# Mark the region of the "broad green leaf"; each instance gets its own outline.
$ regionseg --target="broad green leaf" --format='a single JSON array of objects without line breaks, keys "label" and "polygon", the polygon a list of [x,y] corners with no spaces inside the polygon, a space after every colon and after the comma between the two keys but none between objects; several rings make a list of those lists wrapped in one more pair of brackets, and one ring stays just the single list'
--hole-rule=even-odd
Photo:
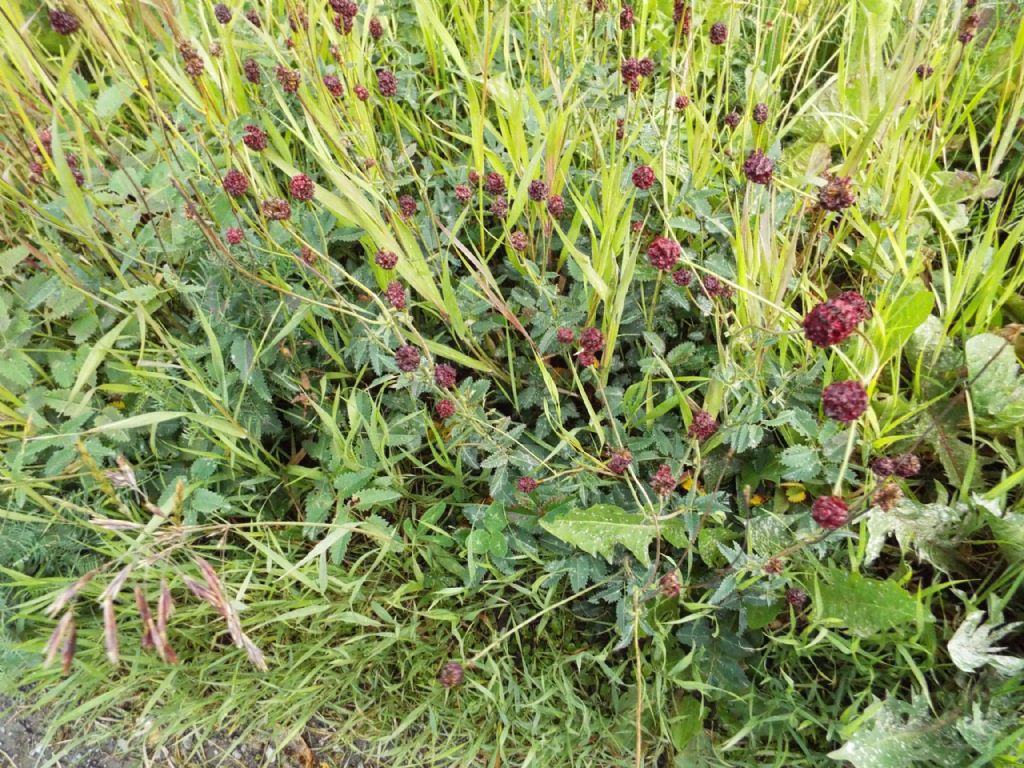
[{"label": "broad green leaf", "polygon": [[585,509],[577,508],[565,513],[546,516],[540,520],[541,526],[559,539],[575,546],[592,555],[601,555],[611,563],[616,543],[625,546],[641,563],[649,563],[648,549],[656,534],[656,526],[642,514],[628,513],[620,507],[608,504],[599,504]]},{"label": "broad green leaf", "polygon": [[96,99],[95,110],[95,115],[103,121],[115,115],[132,94],[135,87],[129,82],[119,81],[102,91]]},{"label": "broad green leaf", "polygon": [[896,354],[909,340],[913,334],[929,317],[934,304],[934,297],[930,292],[923,291],[906,296],[901,296],[894,301],[886,313],[884,357]]},{"label": "broad green leaf", "polygon": [[862,716],[860,725],[841,748],[830,753],[828,757],[837,761],[846,761],[856,768],[912,768],[919,766],[930,768],[960,768],[965,765],[963,745],[956,737],[951,725],[931,718],[925,699],[915,699],[912,704],[896,699],[874,702]]},{"label": "broad green leaf", "polygon": [[818,583],[818,592],[813,602],[816,621],[836,622],[855,635],[865,637],[912,624],[918,619],[918,606],[914,598],[893,581],[866,578],[858,573],[832,568],[827,570],[826,583]]},{"label": "broad green leaf", "polygon": [[1001,337],[994,334],[981,334],[968,340],[965,347],[971,394],[979,421],[994,429],[1009,429],[1024,425],[1024,385],[1020,377],[1021,367],[1016,357],[1013,346]]}]

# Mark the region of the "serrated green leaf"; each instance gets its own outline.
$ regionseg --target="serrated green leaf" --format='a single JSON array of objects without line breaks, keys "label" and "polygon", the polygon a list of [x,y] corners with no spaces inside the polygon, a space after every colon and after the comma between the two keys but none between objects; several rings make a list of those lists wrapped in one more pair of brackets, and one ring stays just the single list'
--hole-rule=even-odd
[{"label": "serrated green leaf", "polygon": [[593,555],[601,555],[611,563],[616,543],[622,545],[644,564],[649,562],[648,549],[656,534],[656,527],[642,514],[628,513],[620,507],[608,504],[600,504],[584,509],[577,508],[559,515],[548,515],[540,520],[540,525],[554,536]]},{"label": "serrated green leaf", "polygon": [[914,598],[893,581],[866,578],[858,573],[831,568],[826,571],[824,584],[819,582],[817,596],[813,602],[816,621],[836,622],[856,635],[864,637],[914,624],[918,618],[918,606]]}]

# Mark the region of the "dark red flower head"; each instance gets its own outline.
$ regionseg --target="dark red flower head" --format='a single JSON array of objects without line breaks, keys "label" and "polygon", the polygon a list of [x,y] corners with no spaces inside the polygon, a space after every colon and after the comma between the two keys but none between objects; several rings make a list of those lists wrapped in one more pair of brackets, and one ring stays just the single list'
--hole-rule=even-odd
[{"label": "dark red flower head", "polygon": [[531,181],[528,187],[528,195],[531,200],[537,202],[543,202],[547,196],[548,191],[547,186],[542,180],[537,179],[532,181]]},{"label": "dark red flower head", "polygon": [[521,252],[527,250],[529,243],[529,238],[527,234],[521,230],[517,230],[509,234],[509,244],[514,251]]},{"label": "dark red flower head", "polygon": [[487,174],[485,185],[485,190],[488,194],[495,195],[501,195],[505,193],[506,189],[506,185],[504,177],[499,172],[492,172]]},{"label": "dark red flower head", "polygon": [[632,463],[633,459],[631,452],[626,448],[612,450],[610,458],[606,464],[606,468],[613,473],[619,475],[624,474]]},{"label": "dark red flower head", "polygon": [[408,219],[414,215],[418,209],[417,201],[410,195],[406,194],[399,197],[398,203],[399,203],[400,214],[403,219]]},{"label": "dark red flower head", "polygon": [[735,129],[740,123],[742,116],[739,111],[733,110],[724,117],[723,120],[724,124],[731,129]]},{"label": "dark red flower head", "polygon": [[690,425],[688,429],[688,436],[699,441],[704,441],[712,436],[718,430],[718,423],[710,413],[702,409],[698,409],[693,413],[693,417]]},{"label": "dark red flower head", "polygon": [[508,214],[508,203],[506,199],[502,194],[494,198],[489,208],[490,213],[499,219],[503,219]]},{"label": "dark red flower head", "polygon": [[686,109],[690,105],[690,98],[684,95],[680,95],[675,98],[674,104],[676,109],[681,111]]},{"label": "dark red flower head", "polygon": [[249,9],[244,12],[245,17],[249,21],[251,25],[257,28],[261,28],[262,24],[258,12],[253,9]]},{"label": "dark red flower head", "polygon": [[925,64],[921,64],[915,69],[916,73],[919,80],[924,80],[931,76],[934,72],[934,68],[930,66]]},{"label": "dark red flower head", "polygon": [[277,198],[272,198],[262,202],[262,210],[265,217],[269,220],[276,221],[280,221],[289,219],[291,215],[291,209],[289,203],[285,200]]},{"label": "dark red flower head", "polygon": [[674,267],[681,255],[681,248],[678,242],[667,237],[659,236],[652,241],[647,250],[647,254],[652,265],[659,270],[669,271]]},{"label": "dark red flower head", "polygon": [[572,329],[567,327],[560,327],[556,332],[556,337],[559,342],[563,344],[570,344],[575,340],[575,335]]},{"label": "dark red flower head", "polygon": [[249,183],[245,175],[236,169],[229,169],[223,178],[222,183],[223,188],[228,195],[235,197],[239,197],[245,195],[248,189]]},{"label": "dark red flower head", "polygon": [[457,184],[454,189],[455,196],[458,201],[465,203],[471,199],[473,194],[471,189],[468,185],[462,184]]},{"label": "dark red flower head", "polygon": [[246,58],[243,63],[243,72],[247,81],[253,84],[260,84],[262,77],[262,71],[257,61],[251,58]]},{"label": "dark red flower head", "polygon": [[767,104],[763,103],[758,103],[753,107],[752,114],[754,122],[760,125],[765,123],[769,116],[769,112]]},{"label": "dark red flower head", "polygon": [[841,211],[854,205],[856,201],[856,196],[852,189],[852,178],[848,176],[833,176],[828,173],[826,184],[819,191],[819,203],[823,209],[836,212]]},{"label": "dark red flower head", "polygon": [[344,88],[341,80],[335,75],[331,74],[323,75],[323,81],[324,85],[330,94],[335,98],[341,98],[344,93]]},{"label": "dark red flower head", "polygon": [[442,686],[449,689],[456,687],[462,683],[464,673],[461,664],[454,662],[448,662],[441,670],[439,674],[439,681]]},{"label": "dark red flower head", "polygon": [[366,101],[369,97],[369,92],[364,86],[360,85],[353,86],[353,91],[357,97],[361,101]]},{"label": "dark red flower head", "polygon": [[653,59],[645,57],[638,62],[638,70],[640,75],[644,77],[650,77],[655,72],[656,65]]},{"label": "dark red flower head", "polygon": [[817,346],[825,348],[840,343],[855,332],[857,324],[870,316],[870,308],[860,295],[852,290],[815,306],[805,317],[802,324],[806,338]]},{"label": "dark red flower head", "polygon": [[369,31],[371,36],[374,40],[378,40],[383,36],[384,30],[381,22],[377,17],[373,17],[369,23]]},{"label": "dark red flower head", "polygon": [[243,136],[243,143],[250,149],[257,152],[262,151],[268,147],[268,139],[266,133],[260,127],[250,124],[245,126]]},{"label": "dark red flower head", "polygon": [[840,528],[848,522],[848,506],[841,498],[834,496],[823,496],[815,499],[812,506],[811,516],[816,523],[823,528],[831,530]]},{"label": "dark red flower head", "polygon": [[297,174],[290,179],[290,193],[296,200],[303,201],[308,201],[313,199],[315,191],[315,185],[311,178],[304,174]]},{"label": "dark red flower head", "polygon": [[457,373],[454,367],[448,364],[442,363],[435,366],[434,375],[434,379],[437,386],[443,389],[449,389],[455,386],[457,379]]},{"label": "dark red flower head", "polygon": [[894,473],[898,476],[906,479],[913,477],[919,473],[921,468],[921,462],[918,456],[913,453],[907,453],[899,456],[894,460]]},{"label": "dark red flower head", "polygon": [[650,480],[650,484],[657,495],[664,497],[671,495],[677,486],[677,482],[671,472],[671,468],[666,464],[661,464]]},{"label": "dark red flower head", "polygon": [[214,6],[214,15],[217,21],[221,24],[225,24],[229,23],[232,17],[232,12],[229,7],[222,3],[219,3]]},{"label": "dark red flower head", "polygon": [[387,287],[385,293],[387,299],[391,306],[397,310],[403,310],[406,306],[406,293],[402,283],[396,280],[390,282]]},{"label": "dark red flower head", "polygon": [[533,478],[524,475],[517,480],[517,489],[523,493],[531,493],[536,490],[539,484],[538,481]]},{"label": "dark red flower head", "polygon": [[747,178],[753,183],[764,185],[768,185],[772,180],[774,168],[774,163],[762,150],[756,149],[749,154],[743,165],[743,171]]},{"label": "dark red flower head", "polygon": [[71,35],[79,29],[80,25],[79,21],[75,15],[67,11],[63,10],[51,9],[48,15],[51,26],[53,30],[62,35]]},{"label": "dark red flower head", "polygon": [[579,342],[580,348],[593,354],[601,350],[605,344],[605,338],[602,332],[597,327],[587,327],[580,332]]},{"label": "dark red flower head", "polygon": [[548,197],[547,204],[547,208],[549,213],[552,217],[557,219],[562,217],[565,211],[564,201],[561,195],[553,194]]},{"label": "dark red flower head", "polygon": [[802,608],[808,601],[808,594],[803,590],[798,588],[786,589],[785,598],[786,602],[795,608]]},{"label": "dark red flower head", "polygon": [[231,227],[226,230],[225,235],[226,241],[231,245],[238,245],[244,240],[244,231],[236,227]]},{"label": "dark red flower head", "polygon": [[640,165],[632,172],[632,181],[635,186],[642,190],[646,190],[652,187],[656,181],[656,177],[653,169],[646,165]]},{"label": "dark red flower head", "polygon": [[728,26],[723,22],[716,22],[711,26],[709,36],[711,43],[717,45],[721,45],[726,42],[728,35]]},{"label": "dark red flower head", "polygon": [[385,69],[377,70],[377,80],[378,90],[381,95],[387,98],[394,97],[397,93],[398,89],[397,84],[397,79],[393,73]]},{"label": "dark red flower head", "polygon": [[685,287],[690,285],[694,276],[693,272],[688,269],[682,268],[672,273],[673,282],[678,286]]},{"label": "dark red flower head", "polygon": [[620,29],[625,30],[630,29],[634,23],[634,12],[632,7],[624,4],[620,12],[619,21]]},{"label": "dark red flower head", "polygon": [[455,405],[450,399],[442,399],[435,404],[435,413],[439,419],[443,421],[448,419],[455,413],[456,409]]},{"label": "dark red flower head", "polygon": [[826,387],[822,393],[822,404],[825,415],[842,422],[852,422],[861,416],[867,408],[868,398],[865,388],[859,381],[847,380],[833,383]]},{"label": "dark red flower head", "polygon": [[395,354],[395,360],[400,370],[404,372],[410,372],[416,370],[420,364],[420,355],[418,349],[414,346],[410,344],[404,344],[397,348]]},{"label": "dark red flower head", "polygon": [[283,90],[289,93],[294,93],[298,90],[301,80],[301,74],[296,70],[290,69],[279,64],[275,70],[276,77]]},{"label": "dark red flower head", "polygon": [[684,37],[690,33],[691,27],[692,11],[688,3],[684,0],[674,0],[673,7],[673,23],[681,28],[681,33]]},{"label": "dark red flower head", "polygon": [[375,263],[380,267],[387,270],[394,269],[398,262],[398,256],[392,252],[384,250],[378,250],[375,255]]}]

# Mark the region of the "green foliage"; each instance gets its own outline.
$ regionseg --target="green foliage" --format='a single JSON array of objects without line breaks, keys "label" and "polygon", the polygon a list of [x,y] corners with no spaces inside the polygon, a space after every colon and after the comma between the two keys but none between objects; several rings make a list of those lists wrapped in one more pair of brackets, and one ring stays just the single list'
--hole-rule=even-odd
[{"label": "green foliage", "polygon": [[[620,25],[620,5],[566,0],[549,3],[407,0],[360,6],[351,26],[323,1],[234,4],[231,23],[217,23],[210,3],[91,4],[73,36],[55,34],[37,4],[5,2],[0,20],[7,170],[0,182],[0,420],[0,659],[8,689],[23,686],[36,706],[56,708],[51,731],[121,714],[130,733],[167,744],[215,728],[268,731],[282,747],[316,719],[384,764],[415,764],[426,754],[445,764],[821,766],[828,755],[858,767],[1011,764],[1024,750],[1020,656],[1024,465],[1020,327],[1024,322],[1023,89],[1024,31],[1018,6],[984,6],[974,40],[960,42],[961,7],[789,0],[692,8],[688,34],[673,19],[673,3],[635,4],[633,25]],[[871,308],[843,342],[824,349],[805,339],[801,322],[813,306],[856,290]],[[868,411],[846,424],[821,413],[822,388],[847,379],[866,385]],[[836,530],[820,528],[810,511],[819,496],[843,497],[851,520]],[[679,271],[660,270],[647,252],[656,235],[677,241]],[[770,185],[749,180],[743,162],[757,148],[775,162]],[[445,690],[435,678],[448,661],[464,664],[463,685]],[[847,178],[855,200],[837,212],[827,189]],[[226,195],[223,177],[234,168],[248,179],[244,195]],[[241,139],[248,124],[267,133],[267,149],[252,151]],[[296,173],[316,183],[312,201],[290,194]],[[398,364],[396,349],[408,345],[420,355],[415,371]],[[630,89],[628,58],[654,65]],[[916,473],[877,463],[911,455],[921,463]],[[289,200],[288,219],[264,215],[273,198]],[[657,177],[646,190],[631,181],[641,163]],[[278,65],[300,75],[296,93],[285,91]],[[397,78],[393,98],[376,87],[383,71]],[[714,21],[728,25],[725,45],[709,43]]]}]

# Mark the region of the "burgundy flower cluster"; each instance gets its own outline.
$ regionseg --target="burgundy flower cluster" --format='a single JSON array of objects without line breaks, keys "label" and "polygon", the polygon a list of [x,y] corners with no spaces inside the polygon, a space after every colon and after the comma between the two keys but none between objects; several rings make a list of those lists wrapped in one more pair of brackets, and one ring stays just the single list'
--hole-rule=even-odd
[{"label": "burgundy flower cluster", "polygon": [[855,291],[849,291],[814,307],[804,318],[803,327],[806,338],[817,346],[824,348],[840,343],[854,333],[858,324],[870,317],[870,308],[860,294]]},{"label": "burgundy flower cluster", "polygon": [[580,348],[577,354],[580,364],[585,367],[589,367],[597,364],[597,354],[605,346],[605,338],[602,332],[596,327],[587,327],[580,332],[579,343]]},{"label": "burgundy flower cluster", "polygon": [[622,80],[627,86],[630,92],[635,92],[639,90],[641,77],[649,77],[654,73],[656,66],[654,61],[649,58],[645,58],[638,60],[634,58],[626,58],[620,66],[620,72]]},{"label": "burgundy flower cluster", "polygon": [[756,149],[749,154],[743,165],[743,171],[749,181],[756,184],[763,185],[767,185],[771,183],[773,177],[774,167],[773,161],[760,149]]},{"label": "burgundy flower cluster", "polygon": [[688,436],[702,442],[711,437],[718,430],[718,423],[710,413],[702,409],[698,409],[693,413],[693,417],[688,432]]},{"label": "burgundy flower cluster", "polygon": [[825,415],[838,421],[847,422],[855,421],[866,411],[868,404],[868,397],[865,388],[859,381],[847,380],[832,383],[822,391],[822,404]]},{"label": "burgundy flower cluster", "polygon": [[885,478],[894,476],[907,479],[916,476],[922,467],[919,457],[913,453],[907,453],[894,457],[880,457],[873,460],[870,465],[871,470],[878,478]]},{"label": "burgundy flower cluster", "polygon": [[677,262],[681,255],[681,247],[679,243],[672,239],[662,236],[658,236],[652,241],[647,250],[648,257],[652,265],[657,269],[664,271],[671,271]]}]

